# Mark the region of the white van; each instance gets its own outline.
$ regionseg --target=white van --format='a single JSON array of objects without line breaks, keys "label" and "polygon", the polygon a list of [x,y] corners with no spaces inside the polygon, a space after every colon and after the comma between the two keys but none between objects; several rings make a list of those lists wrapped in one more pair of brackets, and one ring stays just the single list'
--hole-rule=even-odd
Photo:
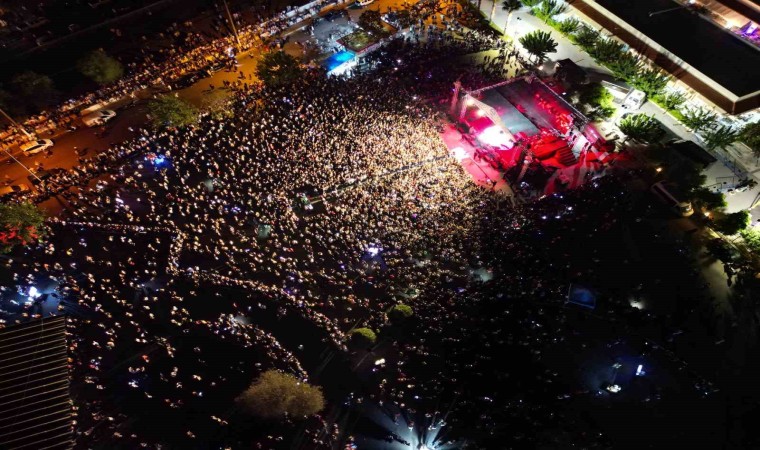
[{"label": "white van", "polygon": [[622,106],[627,109],[634,110],[638,110],[646,101],[646,95],[643,91],[632,89],[628,94],[623,101]]},{"label": "white van", "polygon": [[41,152],[53,146],[54,142],[49,139],[42,139],[28,142],[20,146],[22,152],[27,155],[33,155]]},{"label": "white van", "polygon": [[690,202],[683,202],[676,199],[666,188],[663,182],[658,182],[653,184],[650,191],[658,197],[662,202],[671,207],[672,210],[683,217],[688,217],[694,214],[693,208]]},{"label": "white van", "polygon": [[89,127],[93,127],[98,126],[104,124],[112,119],[116,116],[116,112],[109,110],[103,109],[88,114],[82,117],[82,120],[85,125]]}]

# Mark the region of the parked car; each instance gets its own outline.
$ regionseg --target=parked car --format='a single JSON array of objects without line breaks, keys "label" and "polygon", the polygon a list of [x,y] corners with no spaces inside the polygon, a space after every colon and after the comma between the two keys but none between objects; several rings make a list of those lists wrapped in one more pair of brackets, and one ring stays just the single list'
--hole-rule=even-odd
[{"label": "parked car", "polygon": [[101,125],[106,123],[112,119],[116,116],[116,112],[112,110],[103,109],[88,114],[82,117],[82,120],[85,125],[89,127],[93,127]]},{"label": "parked car", "polygon": [[201,72],[193,72],[184,75],[179,78],[171,83],[172,89],[183,89],[191,86],[204,77]]},{"label": "parked car", "polygon": [[41,139],[39,140],[31,141],[20,146],[20,148],[24,154],[29,155],[33,155],[41,152],[50,148],[54,145],[53,141],[49,139]]}]

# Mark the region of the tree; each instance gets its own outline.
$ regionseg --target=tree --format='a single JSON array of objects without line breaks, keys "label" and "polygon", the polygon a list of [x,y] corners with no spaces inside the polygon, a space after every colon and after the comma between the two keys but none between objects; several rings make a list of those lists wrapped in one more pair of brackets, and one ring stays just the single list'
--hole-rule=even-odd
[{"label": "tree", "polygon": [[413,19],[409,10],[404,9],[396,12],[396,19],[399,25],[402,29],[410,27],[414,23],[414,19]]},{"label": "tree", "polygon": [[55,90],[53,82],[48,76],[35,73],[31,71],[26,71],[14,76],[11,80],[11,86],[16,94],[26,101],[35,108],[41,108],[55,102]]},{"label": "tree", "polygon": [[719,192],[714,192],[706,188],[700,186],[692,191],[691,196],[693,201],[706,209],[714,211],[717,210],[721,210],[727,206],[724,195]]},{"label": "tree", "polygon": [[691,108],[682,112],[683,117],[681,120],[686,127],[691,129],[695,132],[698,132],[712,125],[717,120],[717,114],[703,108]]},{"label": "tree", "polygon": [[229,99],[224,92],[217,90],[202,99],[201,109],[205,112],[209,113],[214,119],[220,120],[233,117],[233,112],[231,108]]},{"label": "tree", "polygon": [[577,44],[587,51],[591,49],[597,42],[600,38],[599,32],[584,24],[582,24],[574,35],[574,39]]},{"label": "tree", "polygon": [[382,18],[380,12],[376,10],[365,10],[360,16],[358,20],[359,25],[366,30],[374,32],[381,32],[385,30],[382,24]]},{"label": "tree", "polygon": [[25,245],[29,243],[36,242],[40,237],[44,235],[44,222],[45,218],[43,214],[36,206],[31,203],[22,203],[20,204],[10,203],[8,204],[0,204],[0,253],[7,252],[16,245]]},{"label": "tree", "polygon": [[296,59],[282,51],[272,51],[265,54],[257,64],[257,73],[260,79],[268,86],[279,86],[291,84],[302,77],[302,70],[300,65]]},{"label": "tree", "polygon": [[85,76],[102,85],[110,83],[115,81],[122,77],[124,69],[121,63],[114,58],[107,55],[103,49],[98,49],[90,52],[77,62],[77,69]]},{"label": "tree", "polygon": [[565,10],[564,4],[560,4],[555,0],[543,0],[537,7],[533,8],[533,12],[535,16],[542,20],[546,23],[555,16],[561,13]]},{"label": "tree", "polygon": [[751,218],[750,213],[745,210],[744,210],[733,213],[726,214],[714,221],[714,228],[718,231],[726,235],[733,235],[738,233],[745,229],[749,226]]},{"label": "tree", "polygon": [[350,335],[350,339],[351,345],[357,348],[366,348],[372,345],[376,342],[377,337],[374,331],[368,328],[357,328],[352,331]]},{"label": "tree", "polygon": [[756,156],[760,157],[760,121],[758,122],[750,123],[745,125],[740,132],[739,139],[744,143],[751,148],[753,152]]},{"label": "tree", "polygon": [[750,250],[754,253],[760,253],[760,231],[759,231],[753,227],[748,227],[743,230],[739,231],[745,243]]},{"label": "tree", "polygon": [[590,115],[601,118],[607,118],[611,117],[615,110],[613,102],[614,99],[611,93],[603,86],[599,83],[590,83],[581,88],[579,96],[579,102],[592,108],[592,113]]},{"label": "tree", "polygon": [[657,99],[662,105],[665,109],[670,110],[677,110],[686,100],[686,96],[683,92],[679,91],[674,91],[672,92],[658,96]]},{"label": "tree", "polygon": [[574,33],[578,30],[581,25],[581,23],[578,19],[573,17],[570,17],[558,23],[558,29],[562,34],[566,36],[570,35]]},{"label": "tree", "polygon": [[632,114],[621,119],[618,125],[619,129],[629,138],[634,140],[651,143],[663,136],[664,131],[657,120],[652,116],[644,114]]},{"label": "tree", "polygon": [[603,63],[607,63],[616,60],[625,52],[623,51],[624,45],[612,39],[599,39],[596,43],[593,48],[590,49],[589,54],[595,59]]},{"label": "tree", "polygon": [[259,417],[267,419],[280,419],[286,416],[293,418],[303,418],[316,414],[324,409],[325,401],[320,387],[310,385],[289,374],[282,373],[276,370],[268,370],[262,374],[251,386],[238,397],[238,401],[244,409]]},{"label": "tree", "polygon": [[546,56],[546,54],[555,52],[558,44],[551,37],[550,33],[536,29],[536,31],[530,32],[519,38],[520,44],[525,48],[527,52],[536,57],[536,61],[539,65]]},{"label": "tree", "polygon": [[634,54],[629,52],[625,52],[618,55],[616,59],[611,60],[606,63],[607,67],[611,70],[616,78],[619,79],[628,81],[633,79],[636,75],[636,74],[642,70],[640,59]]},{"label": "tree", "polygon": [[720,149],[723,150],[731,144],[735,142],[739,139],[739,131],[727,125],[722,125],[717,128],[703,132],[706,148],[710,150]]},{"label": "tree", "polygon": [[197,123],[199,111],[194,106],[179,98],[172,95],[164,95],[152,100],[148,104],[148,108],[152,123],[156,128],[169,127],[185,127]]},{"label": "tree", "polygon": [[506,36],[506,32],[513,13],[522,7],[522,4],[520,0],[504,0],[502,3],[502,9],[508,13],[504,28],[504,33]]},{"label": "tree", "polygon": [[389,309],[388,316],[391,322],[395,323],[399,323],[413,315],[413,311],[411,307],[407,305],[403,304],[398,304]]},{"label": "tree", "polygon": [[538,5],[542,0],[521,0],[521,3],[525,6],[529,8],[532,8]]},{"label": "tree", "polygon": [[632,85],[636,88],[646,93],[650,98],[654,98],[663,91],[670,79],[670,77],[659,70],[654,68],[647,68],[647,69],[640,71],[630,80]]}]

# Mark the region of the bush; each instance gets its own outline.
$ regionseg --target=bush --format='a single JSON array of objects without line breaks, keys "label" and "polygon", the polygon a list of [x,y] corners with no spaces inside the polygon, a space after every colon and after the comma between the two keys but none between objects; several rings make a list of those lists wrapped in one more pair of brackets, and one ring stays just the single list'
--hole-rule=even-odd
[{"label": "bush", "polygon": [[683,118],[682,122],[686,127],[698,132],[711,126],[717,119],[717,114],[708,110],[701,108],[691,108],[683,111]]},{"label": "bush", "polygon": [[642,68],[640,60],[637,56],[630,52],[626,52],[618,55],[616,59],[607,62],[606,65],[613,73],[616,78],[627,81],[632,80]]},{"label": "bush", "polygon": [[238,397],[238,401],[244,409],[259,417],[267,419],[278,419],[287,416],[294,418],[304,418],[320,412],[324,407],[324,398],[320,387],[311,386],[292,375],[283,373],[276,370],[268,370],[261,375],[251,386]]},{"label": "bush", "polygon": [[364,348],[368,347],[372,345],[377,341],[377,337],[374,331],[368,328],[356,328],[351,332],[350,337],[350,341],[352,345],[356,348]]},{"label": "bush", "polygon": [[391,322],[398,323],[412,316],[413,315],[413,311],[411,307],[407,305],[403,304],[399,304],[392,307],[388,312],[388,316]]}]

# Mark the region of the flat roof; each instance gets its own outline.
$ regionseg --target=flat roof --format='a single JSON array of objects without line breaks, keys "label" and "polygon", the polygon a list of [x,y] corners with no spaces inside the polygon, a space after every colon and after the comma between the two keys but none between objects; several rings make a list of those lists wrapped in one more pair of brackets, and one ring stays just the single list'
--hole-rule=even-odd
[{"label": "flat roof", "polygon": [[0,329],[0,449],[35,449],[63,450],[73,448],[73,429],[72,407],[69,391],[69,376],[65,316],[50,317]]},{"label": "flat roof", "polygon": [[666,12],[650,17],[648,13],[678,7],[676,3],[670,0],[638,0],[634,2],[627,0],[595,0],[601,5],[663,47],[738,97],[742,97],[760,90],[760,51],[717,26],[684,9]]}]

